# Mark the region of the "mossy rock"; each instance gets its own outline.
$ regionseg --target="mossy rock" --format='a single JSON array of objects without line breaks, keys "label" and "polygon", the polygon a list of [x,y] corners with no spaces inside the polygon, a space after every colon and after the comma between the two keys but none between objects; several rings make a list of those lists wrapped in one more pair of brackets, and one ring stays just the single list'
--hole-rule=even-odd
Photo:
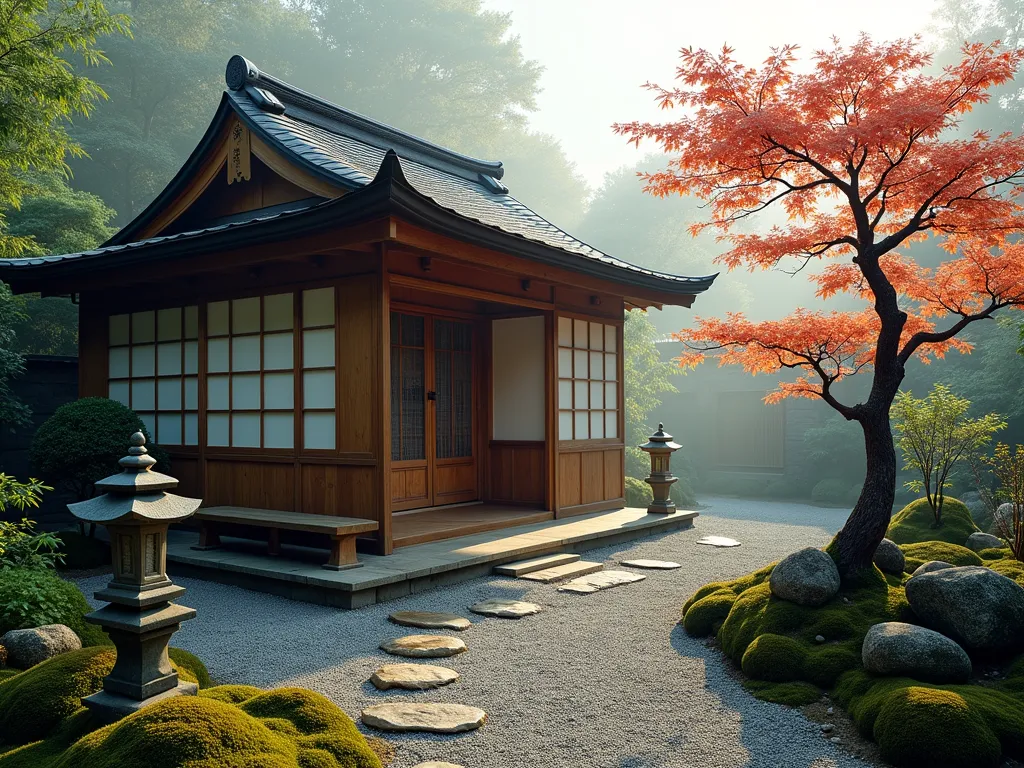
[{"label": "mossy rock", "polygon": [[979,531],[967,507],[957,499],[945,498],[943,504],[941,524],[936,526],[933,512],[926,498],[922,498],[908,504],[892,518],[886,537],[900,545],[923,542],[940,541],[964,546],[969,535]]},{"label": "mossy rock", "polygon": [[879,745],[883,758],[902,768],[981,768],[998,765],[1002,755],[1019,757],[1024,755],[1024,699],[1015,693],[1008,682],[1000,687],[969,685],[940,686],[927,684],[907,678],[874,678],[860,669],[842,676],[833,694],[834,699],[847,709],[862,734],[875,740]]},{"label": "mossy rock", "polygon": [[91,536],[84,535],[78,531],[70,530],[57,532],[55,535],[61,542],[59,553],[63,556],[63,561],[57,564],[61,570],[85,570],[111,565],[111,555],[109,543],[104,540]]},{"label": "mossy rock", "polygon": [[271,768],[381,768],[381,764],[351,720],[327,699],[311,691],[295,688],[282,688],[253,696],[237,706],[211,697],[179,697],[156,703],[123,720],[84,736],[63,755],[59,764],[81,768],[175,768],[179,766],[258,766]]},{"label": "mossy rock", "polygon": [[982,557],[978,554],[964,546],[941,541],[927,541],[901,545],[900,547],[906,558],[905,572],[911,573],[924,563],[933,560],[947,562],[954,566],[973,566],[982,565]]},{"label": "mossy rock", "polygon": [[743,683],[744,688],[757,698],[764,701],[795,707],[811,704],[821,698],[821,691],[817,686],[802,682],[791,682],[777,683],[755,680],[748,680]]}]

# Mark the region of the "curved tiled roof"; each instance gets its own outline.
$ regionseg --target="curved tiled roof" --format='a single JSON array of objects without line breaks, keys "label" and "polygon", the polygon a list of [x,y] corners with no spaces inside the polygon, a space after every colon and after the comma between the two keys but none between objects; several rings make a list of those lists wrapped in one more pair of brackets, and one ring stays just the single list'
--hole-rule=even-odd
[{"label": "curved tiled roof", "polygon": [[[591,246],[559,228],[514,198],[499,180],[503,173],[502,164],[467,157],[330,103],[264,73],[239,55],[228,63],[227,78],[229,87],[214,125],[223,122],[225,104],[261,138],[322,179],[341,189],[358,190],[371,184],[390,149],[400,157],[404,180],[413,190],[449,212],[518,238],[618,270],[647,282],[653,280],[676,292],[694,294],[707,290],[716,276],[688,277],[654,271],[620,260]],[[0,271],[21,266],[35,266],[83,256],[94,256],[174,239],[189,238],[247,223],[237,222],[133,242],[132,236],[159,212],[178,185],[191,177],[192,167],[214,130],[212,125],[203,142],[165,191],[146,210],[102,248],[77,254],[0,261]],[[253,217],[249,222],[265,221],[290,212]]]}]

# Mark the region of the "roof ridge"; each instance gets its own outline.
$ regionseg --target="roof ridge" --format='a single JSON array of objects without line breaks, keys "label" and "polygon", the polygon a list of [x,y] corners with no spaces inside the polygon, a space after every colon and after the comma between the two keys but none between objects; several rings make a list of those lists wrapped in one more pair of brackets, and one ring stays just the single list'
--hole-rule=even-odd
[{"label": "roof ridge", "polygon": [[297,108],[339,121],[339,128],[349,129],[342,134],[354,139],[365,141],[384,150],[397,148],[408,158],[479,183],[483,177],[497,181],[505,174],[502,162],[477,159],[442,146],[328,101],[266,73],[243,56],[236,54],[227,63],[225,81],[230,91],[245,92],[251,89],[264,90],[286,102]]}]

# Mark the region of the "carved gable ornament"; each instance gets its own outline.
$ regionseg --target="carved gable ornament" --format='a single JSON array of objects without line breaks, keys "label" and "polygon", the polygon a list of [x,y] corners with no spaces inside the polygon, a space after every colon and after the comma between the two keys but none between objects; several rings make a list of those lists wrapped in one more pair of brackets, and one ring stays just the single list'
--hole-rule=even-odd
[{"label": "carved gable ornament", "polygon": [[230,130],[227,161],[227,181],[229,185],[235,182],[247,181],[251,179],[250,146],[250,133],[248,128],[236,119]]}]

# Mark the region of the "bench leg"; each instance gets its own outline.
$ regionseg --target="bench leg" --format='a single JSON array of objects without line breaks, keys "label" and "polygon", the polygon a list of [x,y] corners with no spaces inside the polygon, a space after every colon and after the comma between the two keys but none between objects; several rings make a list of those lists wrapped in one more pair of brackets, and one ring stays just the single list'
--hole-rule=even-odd
[{"label": "bench leg", "polygon": [[221,544],[220,538],[215,527],[212,523],[205,521],[201,521],[200,526],[200,537],[198,546],[192,546],[191,550],[204,551],[220,548]]},{"label": "bench leg", "polygon": [[356,554],[356,535],[349,535],[332,538],[331,554],[328,562],[321,567],[326,569],[339,571],[363,566],[358,562]]},{"label": "bench leg", "polygon": [[279,529],[274,528],[270,528],[268,535],[268,554],[272,556],[280,556],[280,534]]}]

